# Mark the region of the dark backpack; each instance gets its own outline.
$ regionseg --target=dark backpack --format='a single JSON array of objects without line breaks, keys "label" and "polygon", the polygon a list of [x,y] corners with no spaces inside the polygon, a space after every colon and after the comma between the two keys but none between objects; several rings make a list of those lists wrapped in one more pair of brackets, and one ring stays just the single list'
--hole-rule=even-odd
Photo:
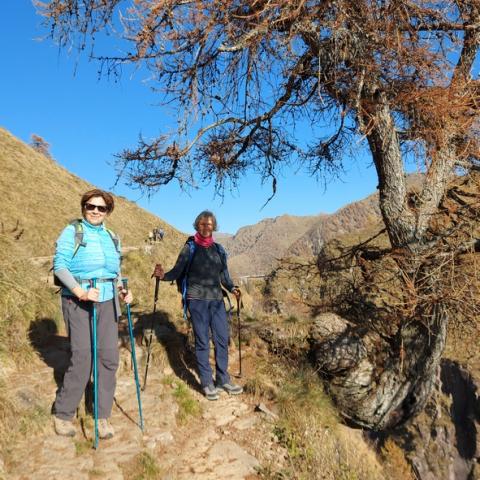
[{"label": "dark backpack", "polygon": [[[177,287],[177,289],[182,296],[182,303],[184,315],[184,318],[187,319],[187,301],[188,275],[193,259],[196,249],[196,245],[194,241],[193,237],[189,237],[185,244],[189,246],[189,258],[186,266],[181,275],[175,280]],[[226,269],[226,259],[227,255],[223,247],[219,243],[213,242],[216,248],[221,260],[223,268]],[[222,287],[224,295],[226,293]]]},{"label": "dark backpack", "polygon": [[[84,235],[83,228],[83,224],[81,219],[75,219],[68,224],[73,225],[75,229],[74,242],[74,250],[72,255],[72,259],[74,258],[78,251],[80,247],[86,247],[86,244],[83,240]],[[119,242],[119,237],[110,229],[106,228],[106,230],[109,234],[111,238],[117,252],[121,255]],[[56,276],[54,273],[54,285],[60,287],[64,286]],[[53,265],[50,270],[53,272]]]}]

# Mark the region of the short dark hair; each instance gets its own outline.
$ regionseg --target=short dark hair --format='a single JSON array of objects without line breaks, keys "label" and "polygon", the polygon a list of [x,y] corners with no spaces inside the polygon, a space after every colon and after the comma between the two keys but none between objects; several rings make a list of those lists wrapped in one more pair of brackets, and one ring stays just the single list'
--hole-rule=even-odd
[{"label": "short dark hair", "polygon": [[215,217],[214,213],[208,210],[205,210],[198,214],[193,224],[194,229],[198,232],[198,226],[200,221],[205,218],[212,218],[213,222],[213,231],[217,231],[218,226],[216,217]]},{"label": "short dark hair", "polygon": [[113,196],[109,193],[105,191],[98,189],[92,189],[83,194],[81,201],[81,207],[83,212],[86,204],[91,198],[96,197],[100,197],[104,200],[109,214],[114,210],[114,200]]}]

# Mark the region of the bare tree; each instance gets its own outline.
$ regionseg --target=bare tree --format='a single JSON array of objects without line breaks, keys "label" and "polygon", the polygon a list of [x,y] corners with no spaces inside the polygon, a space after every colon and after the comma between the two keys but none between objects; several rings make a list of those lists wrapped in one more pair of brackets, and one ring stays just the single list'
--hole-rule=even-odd
[{"label": "bare tree", "polygon": [[40,136],[36,134],[31,134],[31,139],[30,146],[35,150],[45,156],[49,158],[51,158],[50,148],[50,144],[47,142]]},{"label": "bare tree", "polygon": [[[297,161],[319,176],[338,169],[351,145],[364,145],[369,149],[377,172],[381,213],[392,245],[418,254],[433,240],[429,224],[456,169],[467,171],[478,166],[479,154],[479,82],[471,77],[480,42],[480,0],[380,0],[376,1],[348,0],[325,1],[313,0],[137,0],[132,4],[118,0],[54,0],[36,3],[51,27],[52,36],[63,46],[74,44],[81,49],[91,48],[91,56],[101,62],[104,72],[117,75],[126,64],[148,67],[168,102],[178,108],[178,130],[172,135],[164,135],[151,141],[141,138],[136,148],[124,150],[119,156],[119,168],[132,184],[149,189],[177,180],[184,186],[194,181],[215,179],[218,191],[235,184],[248,171],[260,173],[264,181],[270,179],[275,193],[278,173],[285,163]],[[439,342],[416,359],[425,365],[417,383],[389,380],[395,399],[382,410],[382,426],[395,417],[392,413],[413,391],[426,390],[425,378],[431,379],[444,343],[447,319],[439,305],[433,306],[429,328],[418,332],[426,342]],[[128,47],[124,55],[97,55],[93,41],[101,32],[119,33]],[[407,189],[405,164],[415,160],[425,174],[421,188],[412,196]],[[294,138],[295,125],[312,127],[311,142],[302,148]],[[409,338],[415,339],[415,325],[409,324]]]}]

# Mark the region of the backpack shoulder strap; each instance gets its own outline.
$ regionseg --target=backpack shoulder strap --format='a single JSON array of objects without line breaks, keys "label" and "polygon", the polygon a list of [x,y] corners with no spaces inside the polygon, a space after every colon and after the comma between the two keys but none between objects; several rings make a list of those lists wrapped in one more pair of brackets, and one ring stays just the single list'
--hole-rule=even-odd
[{"label": "backpack shoulder strap", "polygon": [[73,225],[75,230],[74,237],[74,249],[73,253],[72,258],[75,257],[76,254],[81,245],[85,248],[86,244],[83,240],[84,235],[83,228],[82,220],[80,219],[76,219],[72,221],[71,220],[70,225]]},{"label": "backpack shoulder strap", "polygon": [[113,231],[108,228],[106,228],[106,230],[110,236],[114,244],[115,248],[118,253],[122,253],[120,251],[120,244],[119,237]]},{"label": "backpack shoulder strap", "polygon": [[190,268],[196,249],[196,245],[194,241],[190,239],[188,239],[186,243],[189,247],[189,259],[186,267],[185,274],[187,274]]},{"label": "backpack shoulder strap", "polygon": [[196,247],[194,240],[190,237],[186,242],[189,248],[189,258],[187,264],[183,273],[182,272],[181,293],[182,297],[183,311],[184,319],[187,320],[187,290],[188,278],[187,280],[189,270],[195,253]]},{"label": "backpack shoulder strap", "polygon": [[226,267],[227,255],[227,254],[224,248],[221,244],[215,242],[214,244],[220,257],[224,268]]},{"label": "backpack shoulder strap", "polygon": [[[86,246],[86,244],[83,240],[83,225],[81,219],[74,219],[68,223],[74,227],[74,248],[72,258],[73,259],[81,246]],[[63,287],[62,283],[57,283],[57,278],[54,274],[54,285],[61,287]],[[53,264],[49,271],[49,272],[53,272],[54,270]],[[59,289],[57,293],[61,290]],[[48,278],[47,281],[48,284]]]},{"label": "backpack shoulder strap", "polygon": [[188,273],[192,263],[196,248],[195,242],[189,238],[186,243],[187,246],[188,244],[189,250],[189,256],[187,264],[183,272],[182,273],[182,283],[181,287],[182,293],[182,297],[186,300],[187,281]]}]

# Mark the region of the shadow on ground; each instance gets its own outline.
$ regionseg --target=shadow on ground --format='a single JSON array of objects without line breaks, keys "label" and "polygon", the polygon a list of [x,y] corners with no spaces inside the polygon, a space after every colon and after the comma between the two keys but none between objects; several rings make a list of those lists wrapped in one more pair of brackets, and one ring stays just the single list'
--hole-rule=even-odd
[{"label": "shadow on ground", "polygon": [[28,334],[30,343],[35,350],[39,353],[40,357],[48,367],[52,368],[55,381],[58,387],[62,384],[64,374],[68,367],[70,358],[70,343],[67,337],[58,334],[58,327],[54,320],[49,318],[41,318],[35,320],[30,323]]},{"label": "shadow on ground", "polygon": [[[191,335],[189,335],[187,325],[184,331],[180,330],[177,326],[170,318],[169,314],[164,311],[158,311],[154,314],[152,313],[139,315],[138,320],[135,326],[135,337],[140,340],[142,344],[148,347],[150,335],[153,325],[153,332],[157,340],[164,348],[167,354],[169,363],[176,376],[184,381],[192,388],[201,392],[200,386],[196,378],[191,371],[196,369],[195,358],[191,347],[192,343]],[[150,364],[149,368],[153,368]]]},{"label": "shadow on ground", "polygon": [[[53,376],[57,386],[57,391],[61,387],[65,373],[68,368],[70,361],[70,342],[67,336],[58,335],[58,327],[54,320],[49,318],[41,318],[31,322],[29,328],[28,334],[30,343],[34,349],[38,352],[40,357],[45,363],[49,367],[53,370]],[[93,385],[90,380],[86,386],[84,400],[85,408],[86,413],[93,413]],[[53,412],[53,403],[52,405],[52,414]]]}]

